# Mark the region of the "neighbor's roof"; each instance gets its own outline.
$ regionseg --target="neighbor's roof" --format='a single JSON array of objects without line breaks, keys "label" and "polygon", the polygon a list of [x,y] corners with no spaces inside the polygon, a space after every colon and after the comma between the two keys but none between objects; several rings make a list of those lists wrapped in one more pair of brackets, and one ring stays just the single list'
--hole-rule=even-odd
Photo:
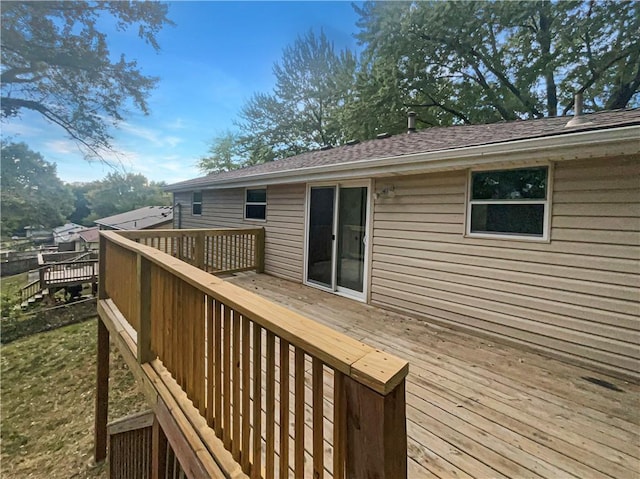
[{"label": "neighbor's roof", "polygon": [[96,220],[95,223],[101,225],[120,230],[133,230],[146,229],[173,220],[173,207],[169,206],[149,206],[127,212]]},{"label": "neighbor's roof", "polygon": [[78,236],[84,241],[88,243],[95,243],[99,241],[99,227],[93,227],[82,231],[78,233]]},{"label": "neighbor's roof", "polygon": [[55,244],[62,243],[66,243],[71,242],[75,240],[74,238],[77,233],[86,229],[86,227],[84,226],[69,222],[64,225],[54,228],[52,232]]},{"label": "neighbor's roof", "polygon": [[375,163],[379,160],[394,160],[399,166],[411,155],[427,153],[436,153],[430,157],[437,159],[437,152],[449,152],[466,148],[494,145],[512,145],[513,150],[519,148],[518,140],[542,139],[580,133],[606,130],[628,126],[640,125],[640,109],[626,109],[628,110],[605,111],[583,115],[583,124],[567,127],[567,123],[572,117],[565,116],[487,124],[434,127],[421,130],[411,134],[400,134],[384,138],[370,140],[352,145],[346,145],[330,149],[307,152],[299,155],[251,167],[209,175],[169,185],[166,189],[170,191],[190,190],[211,187],[222,187],[226,185],[237,185],[254,180],[272,178],[285,175],[293,180],[292,170],[295,170],[295,178],[304,179],[305,172],[334,169],[358,168]]}]

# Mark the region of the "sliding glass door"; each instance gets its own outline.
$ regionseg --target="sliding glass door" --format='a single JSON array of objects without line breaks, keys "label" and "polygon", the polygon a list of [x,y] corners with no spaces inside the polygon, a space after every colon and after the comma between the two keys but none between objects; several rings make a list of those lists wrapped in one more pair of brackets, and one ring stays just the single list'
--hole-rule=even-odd
[{"label": "sliding glass door", "polygon": [[337,291],[347,295],[364,299],[365,275],[365,265],[367,249],[367,228],[368,186],[332,185],[326,186],[311,187],[309,191],[307,253],[307,282],[332,291]]},{"label": "sliding glass door", "polygon": [[320,187],[311,189],[310,196],[308,237],[307,272],[307,281],[331,288],[333,284],[333,252],[335,196],[336,187]]}]

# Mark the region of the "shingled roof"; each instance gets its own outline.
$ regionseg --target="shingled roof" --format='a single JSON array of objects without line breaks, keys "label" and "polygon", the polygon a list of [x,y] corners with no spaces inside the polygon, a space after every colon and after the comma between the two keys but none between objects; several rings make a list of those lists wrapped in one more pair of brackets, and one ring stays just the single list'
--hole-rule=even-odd
[{"label": "shingled roof", "polygon": [[96,220],[93,222],[99,225],[118,230],[138,230],[150,228],[173,220],[173,206],[148,206],[134,210]]},{"label": "shingled roof", "polygon": [[329,149],[312,151],[291,157],[263,164],[231,171],[213,174],[169,185],[166,189],[170,191],[180,191],[219,186],[232,182],[236,185],[240,179],[250,180],[255,177],[264,178],[295,169],[300,175],[307,169],[325,166],[355,164],[387,158],[397,158],[400,163],[403,157],[423,153],[451,150],[468,147],[506,143],[529,139],[551,137],[579,132],[609,129],[640,124],[640,109],[625,109],[627,110],[605,111],[583,115],[583,123],[573,126],[567,127],[567,123],[571,118],[566,116],[475,125],[464,125],[428,128],[409,134],[402,134]]}]

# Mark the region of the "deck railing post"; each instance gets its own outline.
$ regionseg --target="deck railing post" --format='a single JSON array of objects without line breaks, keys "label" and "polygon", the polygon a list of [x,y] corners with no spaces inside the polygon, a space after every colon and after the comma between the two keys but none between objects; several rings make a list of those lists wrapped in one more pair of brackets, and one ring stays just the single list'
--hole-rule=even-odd
[{"label": "deck railing post", "polygon": [[195,236],[194,259],[194,266],[202,270],[205,270],[205,249],[204,245],[205,241],[205,231],[198,231]]},{"label": "deck railing post", "polygon": [[107,239],[102,235],[100,235],[99,240],[98,272],[98,299],[107,299],[106,286],[106,273],[107,255],[106,251],[107,247]]},{"label": "deck railing post", "polygon": [[109,331],[100,318],[98,319],[97,346],[97,379],[95,404],[94,457],[96,463],[100,463],[106,459],[108,434],[107,433],[108,407],[109,359]]},{"label": "deck railing post", "polygon": [[137,291],[136,302],[137,308],[139,329],[137,332],[137,348],[138,362],[141,364],[146,363],[154,359],[151,347],[151,263],[139,253],[137,256]]},{"label": "deck railing post", "polygon": [[264,228],[259,228],[255,236],[255,269],[257,273],[263,273],[265,268],[265,232]]},{"label": "deck railing post", "polygon": [[345,403],[347,428],[345,468],[347,478],[355,479],[375,477],[381,479],[401,479],[407,477],[407,443],[405,393],[405,383],[404,379],[389,393],[384,395],[349,377],[345,377]]}]

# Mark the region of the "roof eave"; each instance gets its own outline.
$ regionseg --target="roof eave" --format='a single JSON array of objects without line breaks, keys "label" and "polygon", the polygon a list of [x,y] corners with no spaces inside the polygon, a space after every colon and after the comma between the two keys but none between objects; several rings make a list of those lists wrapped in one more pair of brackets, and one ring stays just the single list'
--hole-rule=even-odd
[{"label": "roof eave", "polygon": [[421,153],[364,160],[305,168],[300,168],[240,177],[194,185],[167,187],[167,191],[173,192],[255,186],[265,186],[274,184],[323,181],[412,174],[462,169],[495,165],[573,160],[609,156],[620,156],[640,153],[640,125],[628,126],[563,134],[559,135]]}]

